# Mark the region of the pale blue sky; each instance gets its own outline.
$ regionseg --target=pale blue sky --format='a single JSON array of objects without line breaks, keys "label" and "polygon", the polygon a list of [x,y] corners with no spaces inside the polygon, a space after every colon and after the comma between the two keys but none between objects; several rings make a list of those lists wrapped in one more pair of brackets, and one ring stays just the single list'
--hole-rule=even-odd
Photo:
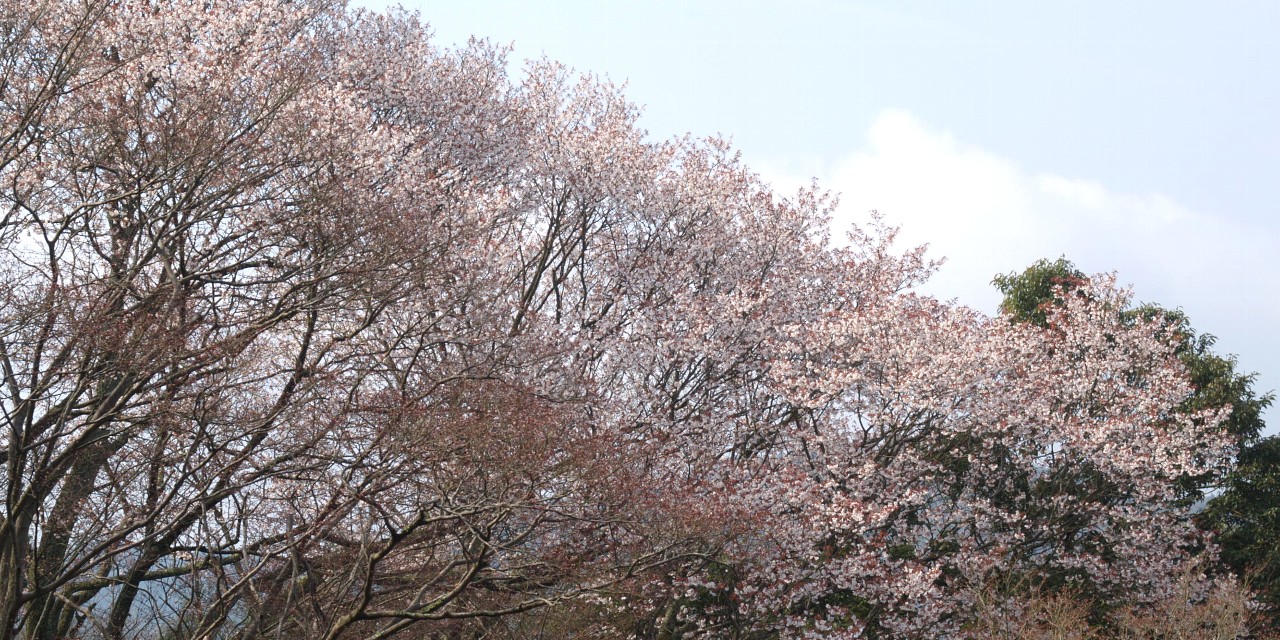
[{"label": "pale blue sky", "polygon": [[514,47],[515,60],[544,56],[627,84],[627,96],[645,109],[641,122],[654,136],[725,134],[762,173],[786,189],[813,176],[842,195],[841,222],[862,220],[871,207],[903,225],[903,237],[949,258],[929,291],[993,313],[998,296],[987,284],[994,273],[1020,269],[1036,258],[1066,254],[1087,271],[1118,271],[1121,282],[1133,283],[1138,299],[1185,308],[1199,330],[1219,335],[1221,350],[1238,354],[1244,369],[1260,371],[1259,389],[1280,388],[1280,286],[1273,275],[1280,242],[1280,2],[912,2],[776,1],[526,2],[405,1],[431,25],[441,46],[463,43],[471,34]]}]

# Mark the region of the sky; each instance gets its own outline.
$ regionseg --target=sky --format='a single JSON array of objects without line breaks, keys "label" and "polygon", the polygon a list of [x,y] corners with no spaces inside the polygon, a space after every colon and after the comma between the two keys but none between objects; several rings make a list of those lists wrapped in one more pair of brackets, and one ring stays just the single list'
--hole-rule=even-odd
[{"label": "sky", "polygon": [[[800,0],[653,0],[644,2],[404,0],[431,26],[441,47],[462,44],[473,36],[512,47],[515,61],[547,57],[626,86],[625,95],[644,110],[640,122],[655,140],[682,134],[728,136],[750,166],[785,193],[816,178],[821,186],[841,194],[833,237],[874,209],[901,228],[903,246],[925,244],[946,262],[924,291],[994,314],[1001,296],[989,283],[996,273],[1020,271],[1039,258],[1068,257],[1087,273],[1116,272],[1138,300],[1185,310],[1197,331],[1218,336],[1218,352],[1238,355],[1241,370],[1258,372],[1255,390],[1280,389],[1280,285],[1275,277],[1280,245],[1280,2],[1229,0],[1211,3],[1182,1],[964,2]],[[365,0],[356,4],[380,9],[396,2]],[[1267,415],[1280,424],[1280,410]]]}]

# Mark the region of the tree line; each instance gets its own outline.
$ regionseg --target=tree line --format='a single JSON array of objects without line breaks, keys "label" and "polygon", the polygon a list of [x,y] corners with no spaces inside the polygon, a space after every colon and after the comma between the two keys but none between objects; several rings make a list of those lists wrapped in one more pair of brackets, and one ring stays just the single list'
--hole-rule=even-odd
[{"label": "tree line", "polygon": [[[511,74],[505,50],[483,42],[442,50],[413,14],[363,12],[329,0],[141,1],[0,0],[0,572],[0,636],[36,640],[63,638],[966,638],[1037,625],[1035,608],[1068,597],[1086,627],[1116,634],[1176,605],[1215,619],[1209,631],[1249,629],[1251,613],[1230,608],[1252,597],[1234,575],[1274,580],[1274,563],[1253,560],[1267,544],[1272,440],[1258,440],[1264,396],[1176,312],[1140,307],[1108,276],[1055,281],[1031,303],[1018,296],[1031,275],[998,280],[1014,301],[996,318],[912,292],[937,266],[918,248],[895,248],[895,230],[874,217],[836,244],[828,238],[833,199],[815,186],[786,196],[771,191],[722,139],[649,140],[617,87],[544,60]],[[1210,509],[1198,513],[1195,497],[1213,487]]]}]

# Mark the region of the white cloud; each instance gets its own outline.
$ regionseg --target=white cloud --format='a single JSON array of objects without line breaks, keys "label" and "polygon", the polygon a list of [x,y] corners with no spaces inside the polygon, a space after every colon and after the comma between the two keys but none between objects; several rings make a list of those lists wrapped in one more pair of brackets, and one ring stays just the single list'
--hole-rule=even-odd
[{"label": "white cloud", "polygon": [[[988,283],[995,274],[1021,270],[1036,259],[1066,256],[1087,272],[1117,271],[1121,282],[1133,283],[1137,299],[1185,309],[1198,330],[1219,335],[1221,350],[1240,354],[1243,368],[1262,372],[1258,386],[1265,391],[1280,383],[1280,349],[1270,335],[1280,321],[1280,286],[1272,276],[1275,233],[1192,210],[1165,195],[1120,193],[1094,181],[1028,171],[1016,162],[955,139],[950,133],[932,128],[903,110],[884,111],[867,130],[865,145],[836,164],[816,170],[821,185],[842,195],[833,238],[850,223],[865,221],[868,210],[877,209],[891,223],[900,225],[903,247],[929,243],[931,256],[946,256],[947,262],[924,290],[943,299],[953,299],[987,312],[994,312],[1000,296]],[[762,173],[786,191],[809,179],[766,169]]]}]

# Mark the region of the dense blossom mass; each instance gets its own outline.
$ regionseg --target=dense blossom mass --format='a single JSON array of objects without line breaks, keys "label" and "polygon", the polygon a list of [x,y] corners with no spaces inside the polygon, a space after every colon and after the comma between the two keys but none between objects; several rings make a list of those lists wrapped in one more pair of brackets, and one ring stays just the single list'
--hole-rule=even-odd
[{"label": "dense blossom mass", "polygon": [[784,198],[768,189],[721,139],[652,141],[636,125],[637,111],[611,85],[542,61],[512,75],[504,51],[482,42],[440,50],[413,16],[373,14],[322,1],[0,1],[0,456],[0,635],[27,638],[342,638],[427,637],[940,638],[961,636],[985,587],[1003,579],[1072,586],[1111,604],[1154,602],[1174,588],[1188,558],[1206,546],[1176,495],[1178,477],[1222,473],[1232,453],[1215,413],[1176,413],[1190,386],[1160,319],[1120,317],[1128,295],[1105,276],[1077,286],[1048,311],[1046,327],[989,316],[911,292],[935,267],[919,249],[894,249],[893,230],[874,217],[836,243],[827,238],[832,200],[815,187]]}]

